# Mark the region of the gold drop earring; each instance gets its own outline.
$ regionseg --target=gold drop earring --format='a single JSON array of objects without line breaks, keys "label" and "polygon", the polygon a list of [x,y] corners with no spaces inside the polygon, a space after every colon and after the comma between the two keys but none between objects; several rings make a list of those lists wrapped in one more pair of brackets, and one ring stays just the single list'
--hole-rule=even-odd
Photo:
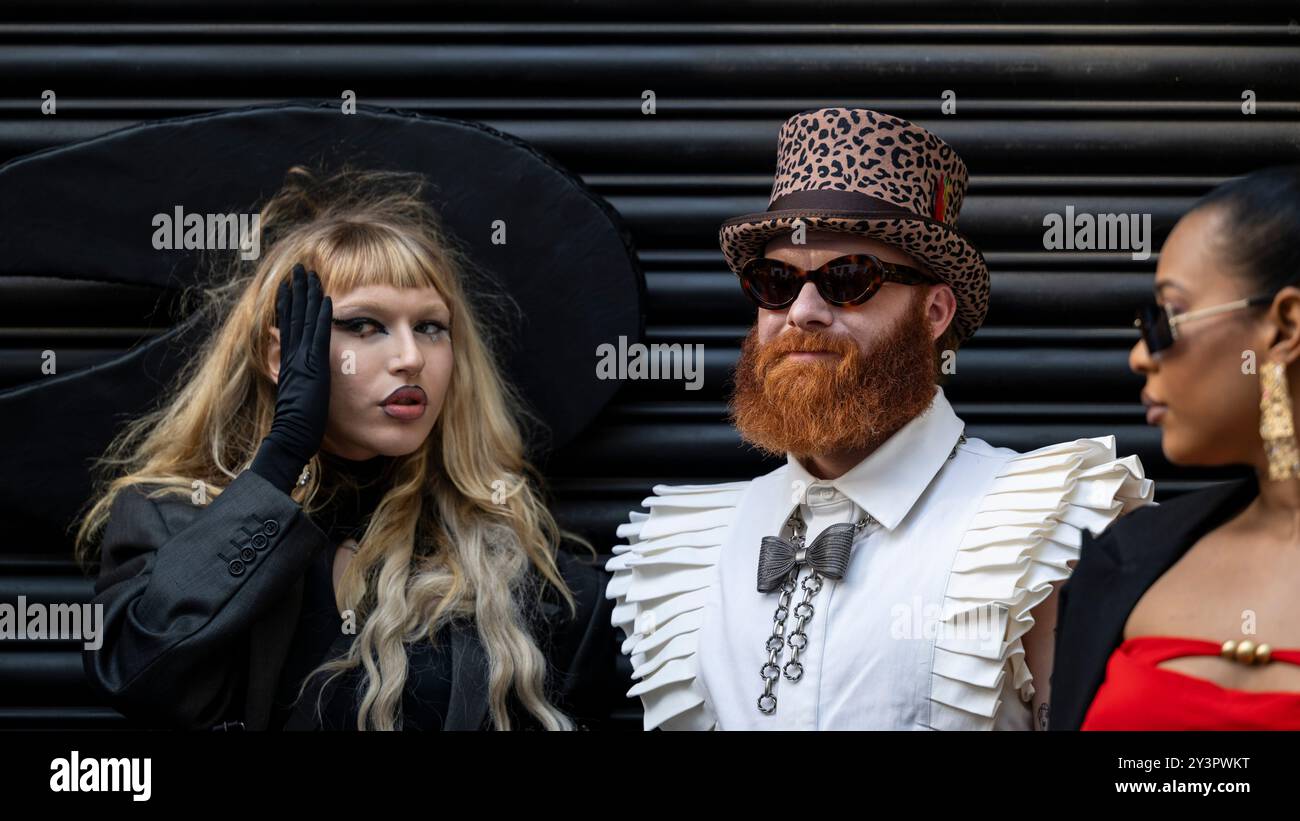
[{"label": "gold drop earring", "polygon": [[1260,369],[1261,396],[1260,401],[1260,434],[1263,441],[1268,461],[1270,481],[1300,477],[1300,452],[1297,448],[1291,399],[1290,399],[1285,365],[1276,361],[1268,361]]}]

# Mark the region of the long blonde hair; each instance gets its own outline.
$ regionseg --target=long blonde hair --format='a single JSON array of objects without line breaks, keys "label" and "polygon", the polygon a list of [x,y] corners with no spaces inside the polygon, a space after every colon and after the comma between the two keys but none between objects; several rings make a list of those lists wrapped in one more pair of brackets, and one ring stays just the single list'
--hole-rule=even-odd
[{"label": "long blonde hair", "polygon": [[[526,459],[523,427],[535,421],[498,371],[490,345],[460,282],[468,261],[453,245],[422,195],[423,177],[409,173],[342,170],[327,177],[296,166],[260,213],[262,256],[246,270],[233,258],[230,273],[203,287],[200,307],[216,330],[183,369],[156,410],[129,423],[98,463],[97,499],[83,519],[76,537],[78,559],[87,561],[117,493],[132,485],[158,485],[150,496],[214,497],[249,464],[272,422],[277,388],[266,366],[276,290],[297,261],[318,272],[327,293],[335,296],[363,286],[434,287],[450,307],[454,367],[444,404],[430,436],[420,448],[393,461],[391,486],[372,515],[336,593],[341,611],[353,611],[360,630],[347,655],[317,668],[332,678],[362,664],[367,680],[357,716],[358,729],[393,729],[400,726],[401,697],[407,675],[406,642],[430,641],[452,620],[472,619],[489,658],[489,709],[494,727],[510,729],[508,699],[512,689],[520,704],[547,729],[572,729],[572,721],[551,703],[545,688],[546,661],[531,631],[528,617],[547,584],[556,588],[575,615],[576,605],[556,566],[555,555],[561,535],[586,544],[581,538],[560,529],[542,499],[540,475]],[[323,482],[321,458],[312,457],[309,482],[291,493],[309,515]]]}]

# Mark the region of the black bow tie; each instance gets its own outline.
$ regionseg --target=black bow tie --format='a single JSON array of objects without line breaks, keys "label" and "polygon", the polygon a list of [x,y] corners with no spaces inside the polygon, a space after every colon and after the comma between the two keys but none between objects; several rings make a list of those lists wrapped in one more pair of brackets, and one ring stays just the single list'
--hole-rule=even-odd
[{"label": "black bow tie", "polygon": [[851,549],[858,526],[852,523],[839,523],[827,527],[806,550],[781,536],[767,536],[762,539],[758,566],[757,587],[759,593],[769,593],[778,589],[791,570],[800,565],[809,565],[823,576],[840,581],[846,571]]}]

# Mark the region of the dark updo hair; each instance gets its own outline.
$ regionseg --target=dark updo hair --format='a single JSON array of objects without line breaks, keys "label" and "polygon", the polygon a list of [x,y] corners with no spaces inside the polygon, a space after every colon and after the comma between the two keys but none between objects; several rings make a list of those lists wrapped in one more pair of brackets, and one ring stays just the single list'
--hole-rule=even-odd
[{"label": "dark updo hair", "polygon": [[1250,294],[1271,294],[1288,285],[1300,286],[1300,164],[1262,169],[1218,186],[1194,204],[1193,211],[1208,206],[1221,207],[1227,229],[1218,240],[1220,257],[1251,282]]}]

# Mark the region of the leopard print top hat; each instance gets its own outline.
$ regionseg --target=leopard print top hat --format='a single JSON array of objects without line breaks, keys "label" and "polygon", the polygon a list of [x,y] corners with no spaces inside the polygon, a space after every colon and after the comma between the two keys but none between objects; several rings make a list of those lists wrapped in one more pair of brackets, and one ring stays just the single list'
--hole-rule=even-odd
[{"label": "leopard print top hat", "polygon": [[791,231],[796,220],[802,220],[807,229],[855,233],[889,243],[914,256],[952,287],[958,304],[955,323],[962,343],[984,322],[989,302],[989,273],[981,252],[955,228],[969,179],[965,164],[949,145],[926,129],[894,116],[866,109],[827,108],[799,113],[786,121],[779,132],[776,174],[767,211],[730,218],[721,225],[719,241],[729,267],[736,273],[751,257],[762,256],[766,243],[774,236]]}]

